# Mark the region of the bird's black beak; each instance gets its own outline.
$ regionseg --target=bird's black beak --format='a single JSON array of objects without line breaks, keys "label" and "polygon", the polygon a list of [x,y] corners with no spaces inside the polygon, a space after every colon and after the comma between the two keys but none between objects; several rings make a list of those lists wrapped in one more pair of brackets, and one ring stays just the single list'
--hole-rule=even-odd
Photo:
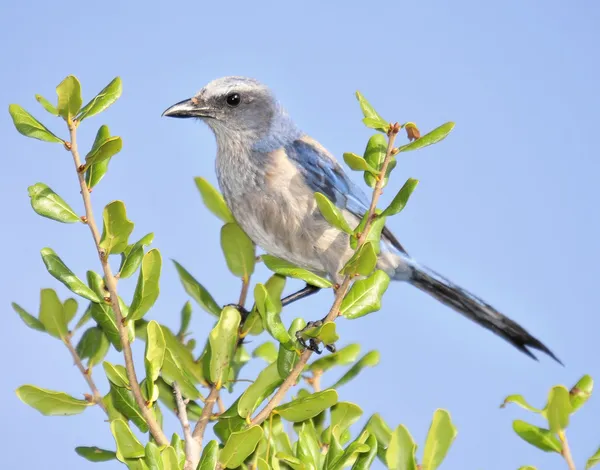
[{"label": "bird's black beak", "polygon": [[167,109],[162,114],[162,116],[181,118],[210,118],[215,117],[214,110],[210,107],[201,102],[196,98],[192,98],[190,99],[184,100],[173,105]]}]

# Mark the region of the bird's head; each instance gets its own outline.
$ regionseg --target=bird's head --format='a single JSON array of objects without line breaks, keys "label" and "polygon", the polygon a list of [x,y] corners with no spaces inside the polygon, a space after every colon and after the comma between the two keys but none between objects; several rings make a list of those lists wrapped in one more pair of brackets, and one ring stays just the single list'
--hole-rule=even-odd
[{"label": "bird's head", "polygon": [[232,76],[217,79],[209,83],[193,97],[175,104],[163,112],[163,116],[182,118],[199,118],[208,124],[215,133],[218,140],[222,138],[249,139],[253,141],[258,141],[269,134],[274,118],[282,112],[274,96],[266,86],[251,78]]}]

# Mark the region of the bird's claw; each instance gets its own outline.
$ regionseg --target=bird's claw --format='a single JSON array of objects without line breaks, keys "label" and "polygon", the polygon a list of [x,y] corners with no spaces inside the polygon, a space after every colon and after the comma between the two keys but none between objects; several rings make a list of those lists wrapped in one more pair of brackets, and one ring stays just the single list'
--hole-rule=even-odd
[{"label": "bird's claw", "polygon": [[245,323],[244,322],[250,313],[245,307],[239,304],[232,303],[224,306],[223,308],[228,307],[232,307],[236,309],[240,312],[241,318],[241,323]]},{"label": "bird's claw", "polygon": [[[322,354],[323,350],[319,346],[319,341],[314,338],[310,338],[306,339],[301,335],[304,331],[311,328],[315,328],[319,327],[323,325],[322,319],[317,321],[311,321],[307,322],[306,327],[296,332],[296,338],[302,347],[318,354]],[[330,352],[335,352],[336,350],[335,344],[327,344],[323,346]]]}]

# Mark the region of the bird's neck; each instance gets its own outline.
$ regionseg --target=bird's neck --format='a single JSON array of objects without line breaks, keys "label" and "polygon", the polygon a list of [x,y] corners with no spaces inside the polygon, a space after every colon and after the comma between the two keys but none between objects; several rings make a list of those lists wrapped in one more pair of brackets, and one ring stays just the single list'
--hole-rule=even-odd
[{"label": "bird's neck", "polygon": [[252,151],[263,153],[269,153],[287,145],[300,138],[303,134],[295,124],[285,110],[279,106],[277,106],[270,123],[270,127],[265,134],[255,141],[252,147]]}]

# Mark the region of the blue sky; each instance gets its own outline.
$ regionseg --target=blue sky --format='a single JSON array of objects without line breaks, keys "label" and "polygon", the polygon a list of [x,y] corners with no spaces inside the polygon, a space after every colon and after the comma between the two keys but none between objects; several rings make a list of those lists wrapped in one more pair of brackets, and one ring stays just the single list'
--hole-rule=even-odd
[{"label": "blue sky", "polygon": [[[359,88],[387,119],[415,122],[423,132],[451,119],[457,128],[443,144],[403,156],[383,200],[388,202],[408,175],[421,181],[408,207],[389,224],[413,256],[489,301],[545,342],[567,365],[563,368],[545,358],[536,364],[498,338],[407,285],[391,285],[380,312],[356,321],[340,321],[341,343],[360,342],[364,351],[379,349],[382,363],[340,389],[340,399],[359,402],[367,416],[380,411],[391,426],[406,424],[421,447],[435,408],[450,410],[459,435],[442,469],[505,469],[531,464],[544,468],[565,468],[559,457],[533,449],[512,433],[512,420],[530,417],[518,408],[498,409],[505,395],[522,392],[533,404],[542,405],[552,384],[572,385],[584,372],[600,378],[597,332],[600,328],[597,295],[600,266],[597,180],[600,174],[595,141],[600,114],[599,74],[600,8],[597,2],[518,2],[355,2],[202,2],[180,1],[145,3],[105,1],[102,5],[56,1],[3,2],[0,8],[0,58],[5,72],[0,75],[0,104],[19,103],[64,136],[60,123],[42,110],[34,99],[35,92],[54,99],[54,87],[68,74],[78,75],[88,99],[118,74],[124,80],[123,98],[105,114],[87,121],[80,131],[81,145],[89,146],[98,126],[105,123],[124,140],[124,148],[92,195],[97,214],[111,199],[124,199],[138,238],[151,230],[165,259],[179,259],[223,303],[234,302],[239,287],[219,255],[219,222],[203,207],[192,177],[204,176],[214,183],[215,140],[204,125],[160,117],[165,107],[190,96],[213,78],[234,74],[256,77],[271,86],[299,125],[338,157],[345,151],[361,153],[371,132],[362,126],[354,92]],[[58,146],[24,138],[15,132],[7,112],[0,113],[1,148],[0,177],[3,216],[1,285],[4,339],[0,343],[0,357],[4,357],[0,399],[4,468],[94,468],[71,450],[77,445],[114,446],[100,410],[92,409],[74,418],[45,418],[17,400],[13,389],[26,382],[79,395],[88,391],[64,347],[52,338],[26,328],[10,308],[10,300],[37,312],[40,287],[54,287],[64,299],[68,292],[45,272],[38,250],[50,245],[83,278],[87,269],[99,269],[87,228],[43,220],[31,210],[26,186],[44,181],[81,212],[81,205],[69,155]],[[595,397],[572,420],[568,433],[579,468],[598,446],[600,404]],[[186,296],[171,264],[165,263],[159,301],[147,316],[175,328]],[[320,317],[332,301],[328,292],[291,307],[284,317]],[[191,331],[204,339],[213,321],[195,305]],[[120,288],[127,297],[134,290],[130,279]],[[106,384],[100,368],[95,375],[103,388]],[[342,371],[335,371],[323,383],[332,383]],[[144,345],[138,343],[135,354],[140,359]],[[268,275],[260,266],[255,279]],[[168,431],[179,430],[170,418]]]}]

